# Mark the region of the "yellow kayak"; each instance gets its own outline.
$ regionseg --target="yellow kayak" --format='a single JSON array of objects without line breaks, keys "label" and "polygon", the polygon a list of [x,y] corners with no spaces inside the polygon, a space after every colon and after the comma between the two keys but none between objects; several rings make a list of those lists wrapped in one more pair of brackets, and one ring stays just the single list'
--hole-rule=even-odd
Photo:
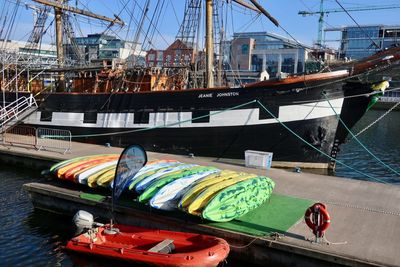
[{"label": "yellow kayak", "polygon": [[248,174],[242,173],[242,174],[231,179],[228,179],[217,183],[213,185],[212,185],[204,190],[199,194],[197,196],[187,208],[187,212],[194,215],[201,215],[202,210],[215,195],[216,194],[223,189],[227,187],[242,181],[252,178],[257,177],[257,175],[253,174]]},{"label": "yellow kayak", "polygon": [[110,169],[99,176],[96,182],[97,184],[97,186],[104,187],[109,187],[110,183],[113,181],[115,174],[115,169]]},{"label": "yellow kayak", "polygon": [[[109,187],[110,184],[114,178],[115,172],[115,168],[113,169],[108,170],[110,171],[105,172],[99,176],[97,178],[96,182],[97,186],[104,187]],[[149,167],[151,166],[154,165],[161,163],[166,163],[170,162],[173,163],[177,162],[173,160],[155,160],[145,165]]]},{"label": "yellow kayak", "polygon": [[115,173],[116,167],[116,165],[114,165],[103,169],[100,171],[88,177],[87,183],[89,187],[96,187],[97,185],[97,181],[101,175],[102,175],[107,172],[111,170]]},{"label": "yellow kayak", "polygon": [[219,173],[209,175],[205,177],[196,183],[185,193],[181,199],[179,204],[178,207],[183,210],[187,210],[187,208],[191,203],[197,196],[199,194],[206,188],[214,184],[222,181],[228,179],[241,175],[237,172],[229,170],[224,170]]}]

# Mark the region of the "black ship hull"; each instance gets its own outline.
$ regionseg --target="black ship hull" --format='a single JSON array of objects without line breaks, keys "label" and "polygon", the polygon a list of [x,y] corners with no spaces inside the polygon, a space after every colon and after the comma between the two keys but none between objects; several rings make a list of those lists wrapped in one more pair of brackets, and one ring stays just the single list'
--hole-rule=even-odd
[{"label": "black ship hull", "polygon": [[[244,150],[255,150],[273,152],[274,161],[329,163],[330,159],[326,155],[335,156],[337,145],[343,142],[347,134],[339,123],[335,113],[340,114],[348,127],[352,127],[363,115],[369,101],[368,97],[363,96],[347,98],[348,96],[361,95],[370,92],[369,86],[357,85],[348,85],[336,78],[329,78],[288,83],[272,82],[241,88],[197,89],[168,92],[118,93],[77,94],[73,93],[54,93],[43,95],[38,110],[23,121],[28,126],[63,129],[71,131],[73,140],[101,144],[109,143],[114,146],[124,146],[131,143],[138,143],[150,151],[222,158],[244,158]],[[14,97],[12,93],[6,96]],[[304,142],[312,144],[314,148]]]}]

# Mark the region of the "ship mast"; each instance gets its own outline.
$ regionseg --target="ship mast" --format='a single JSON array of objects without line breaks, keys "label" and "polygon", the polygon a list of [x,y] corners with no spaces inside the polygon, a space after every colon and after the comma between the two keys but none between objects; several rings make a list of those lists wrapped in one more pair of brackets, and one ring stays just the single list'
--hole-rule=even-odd
[{"label": "ship mast", "polygon": [[206,79],[207,83],[205,87],[210,88],[214,87],[214,79],[213,72],[214,58],[213,37],[213,5],[212,0],[206,0]]},{"label": "ship mast", "polygon": [[[54,7],[55,12],[56,44],[58,63],[58,67],[63,70],[64,66],[64,62],[63,39],[63,26],[62,17],[64,11],[68,11],[74,13],[86,16],[105,21],[115,24],[124,25],[124,23],[119,17],[113,18],[115,19],[100,15],[87,11],[63,4],[67,1],[65,0],[59,0],[55,1],[47,0],[33,0],[33,1],[49,6]],[[62,70],[59,74],[59,82],[58,86],[57,91],[61,92],[65,91],[65,74]]]},{"label": "ship mast", "polygon": [[[214,77],[213,73],[214,61],[214,51],[213,42],[214,44],[213,35],[213,0],[206,0],[206,79],[207,83],[206,85],[208,89],[214,87]],[[273,17],[255,0],[250,0],[251,4],[248,3],[242,0],[232,0],[242,6],[262,14],[268,18],[275,26],[279,27],[279,22]]]},{"label": "ship mast", "polygon": [[[58,63],[58,67],[61,69],[65,68],[64,67],[64,60],[63,39],[63,32],[62,11],[60,8],[56,7],[54,8],[55,16],[56,38],[56,46]],[[59,76],[57,91],[62,92],[66,91],[65,90],[65,73],[60,71]],[[64,0],[59,0],[63,3]]]}]

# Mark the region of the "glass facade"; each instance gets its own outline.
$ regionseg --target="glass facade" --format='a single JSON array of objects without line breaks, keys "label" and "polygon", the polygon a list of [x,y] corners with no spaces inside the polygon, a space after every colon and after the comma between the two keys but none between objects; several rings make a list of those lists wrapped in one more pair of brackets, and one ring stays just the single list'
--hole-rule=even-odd
[{"label": "glass facade", "polygon": [[269,73],[270,77],[274,77],[277,75],[279,68],[279,55],[275,54],[267,54],[266,57],[267,72]]},{"label": "glass facade", "polygon": [[83,47],[86,59],[88,61],[99,59],[110,59],[117,58],[121,56],[121,49],[125,48],[126,42],[122,40],[117,39],[113,36],[102,34],[90,34],[86,37],[79,37],[75,38],[75,41],[78,46]]},{"label": "glass facade", "polygon": [[297,73],[302,73],[306,70],[304,70],[305,62],[305,54],[306,52],[303,48],[298,54],[297,71]]},{"label": "glass facade", "polygon": [[281,72],[288,73],[294,73],[295,65],[295,55],[293,54],[282,54],[282,61]]},{"label": "glass facade", "polygon": [[99,59],[103,59],[118,58],[119,56],[119,51],[109,50],[103,50],[99,51]]},{"label": "glass facade", "polygon": [[[260,72],[266,70],[269,74],[271,78],[279,76],[282,73],[290,73],[288,74],[300,73],[304,71],[304,66],[308,51],[309,48],[304,45],[301,47],[294,41],[272,33],[262,32],[248,32],[244,33],[234,33],[234,40],[240,40],[236,47],[233,41],[231,51],[238,51],[230,55],[232,62],[238,63],[233,67],[239,70],[245,71]],[[244,44],[245,40],[250,40],[252,47],[250,48],[248,44]],[[250,61],[250,65],[244,64],[248,61]],[[244,55],[248,55],[245,58]]]},{"label": "glass facade", "polygon": [[378,25],[373,26],[347,27],[342,29],[342,37],[340,49],[340,58],[356,59],[360,59],[371,55],[383,49],[399,44],[397,36],[397,32],[400,32],[400,27],[393,27]]},{"label": "glass facade", "polygon": [[263,64],[263,60],[262,56],[256,55],[252,55],[251,66],[251,70],[254,71],[262,71]]}]

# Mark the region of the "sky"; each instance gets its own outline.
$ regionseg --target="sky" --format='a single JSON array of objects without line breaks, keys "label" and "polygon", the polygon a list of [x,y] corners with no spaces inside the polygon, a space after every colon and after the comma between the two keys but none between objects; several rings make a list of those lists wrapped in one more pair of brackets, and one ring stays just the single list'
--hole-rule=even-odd
[{"label": "sky", "polygon": [[[317,40],[318,15],[304,17],[298,14],[299,11],[319,11],[320,0],[259,0],[260,4],[274,17],[279,21],[281,28],[277,28],[266,18],[235,5],[229,11],[226,16],[226,30],[228,39],[232,36],[233,32],[256,31],[266,31],[282,35],[288,38],[294,38],[303,43],[310,45]],[[132,40],[139,21],[142,10],[139,6],[143,7],[146,0],[70,0],[70,4],[79,3],[80,7],[110,17],[116,14],[122,18],[127,25],[122,28],[115,26],[110,28],[107,33],[118,36],[119,38]],[[184,0],[165,0],[160,13],[152,23],[158,22],[158,26],[154,36],[158,36],[150,43],[146,43],[144,47],[150,47],[158,49],[164,49],[173,41],[178,31],[181,22],[183,18]],[[391,8],[391,9],[351,12],[349,13],[359,25],[374,24],[399,25],[400,0],[337,0],[346,8],[353,8],[369,6],[398,6],[399,9]],[[33,26],[33,11],[22,6],[18,11],[14,29],[11,34],[11,39],[18,40],[26,40]],[[73,20],[76,35],[91,33],[102,32],[107,25],[103,22],[87,19],[76,15]],[[325,17],[324,26],[330,28],[351,25],[355,25],[352,19],[344,12],[330,13]],[[1,11],[9,11],[7,17],[11,16],[11,10],[5,8],[18,0],[0,0],[0,22],[3,21],[6,12]],[[48,29],[45,42],[50,43],[54,42],[54,24],[49,25],[55,16],[51,15],[46,25]],[[327,32],[326,37],[328,46],[335,47],[340,36],[337,32]],[[342,9],[335,0],[324,0],[325,9]],[[148,25],[157,1],[150,1],[150,10],[144,24]],[[21,5],[25,3],[38,5],[32,0],[20,0]],[[141,38],[147,33],[142,30]]]}]

